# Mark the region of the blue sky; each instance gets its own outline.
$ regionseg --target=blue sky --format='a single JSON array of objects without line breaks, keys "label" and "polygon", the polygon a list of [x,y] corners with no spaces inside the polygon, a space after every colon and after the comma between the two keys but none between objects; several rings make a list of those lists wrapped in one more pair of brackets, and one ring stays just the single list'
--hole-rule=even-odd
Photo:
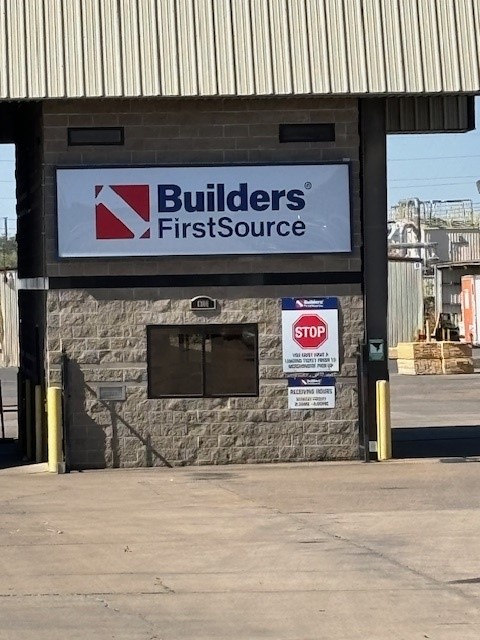
[{"label": "blue sky", "polygon": [[476,187],[476,181],[480,179],[480,98],[476,98],[476,131],[459,134],[393,135],[388,137],[388,205],[394,205],[398,200],[413,197],[418,197],[423,200],[470,199],[480,205],[480,196]]},{"label": "blue sky", "polygon": [[[417,197],[424,200],[470,199],[480,207],[480,196],[476,187],[476,181],[480,179],[480,98],[476,98],[476,115],[477,127],[475,131],[463,134],[396,135],[388,137],[388,201],[390,206],[402,199]],[[15,227],[14,149],[12,145],[0,145],[0,218],[8,217],[9,221],[9,233],[14,234]],[[3,229],[3,220],[0,228]]]}]

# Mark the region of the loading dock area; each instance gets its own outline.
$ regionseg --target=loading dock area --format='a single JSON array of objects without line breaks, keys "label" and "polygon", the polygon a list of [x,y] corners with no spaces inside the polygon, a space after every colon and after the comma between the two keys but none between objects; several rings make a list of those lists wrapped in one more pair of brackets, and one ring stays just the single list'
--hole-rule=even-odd
[{"label": "loading dock area", "polygon": [[442,375],[408,376],[390,372],[392,423],[393,457],[397,458],[458,457],[462,458],[480,456],[480,417],[478,408],[480,395],[480,373],[467,375]]}]

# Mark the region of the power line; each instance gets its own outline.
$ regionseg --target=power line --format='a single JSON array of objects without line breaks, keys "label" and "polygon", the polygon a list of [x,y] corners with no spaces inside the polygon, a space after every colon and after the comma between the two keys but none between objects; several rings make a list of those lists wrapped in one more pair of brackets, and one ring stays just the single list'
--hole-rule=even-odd
[{"label": "power line", "polygon": [[409,158],[388,158],[388,162],[395,162],[418,161],[444,160],[457,159],[480,158],[480,153],[475,155],[469,155],[447,156],[440,156]]},{"label": "power line", "polygon": [[466,185],[475,186],[470,182],[456,182],[452,183],[446,183],[426,184],[420,185],[416,184],[414,185],[410,184],[404,185],[394,185],[388,188],[390,189],[402,189],[415,188],[413,189],[422,188],[433,188],[447,186],[461,186]]},{"label": "power line", "polygon": [[393,178],[389,179],[389,182],[407,181],[411,180],[415,181],[430,180],[453,180],[470,178],[475,179],[480,179],[480,170],[477,175],[469,176],[450,176],[428,177],[427,176],[420,178],[409,177],[407,178]]}]

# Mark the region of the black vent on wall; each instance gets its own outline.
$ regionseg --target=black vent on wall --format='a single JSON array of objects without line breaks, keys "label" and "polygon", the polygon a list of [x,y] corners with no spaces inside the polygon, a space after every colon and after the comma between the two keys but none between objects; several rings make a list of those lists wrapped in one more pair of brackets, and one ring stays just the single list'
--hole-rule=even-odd
[{"label": "black vent on wall", "polygon": [[77,128],[68,128],[68,146],[93,145],[124,145],[124,131],[123,127],[79,127]]},{"label": "black vent on wall", "polygon": [[308,124],[281,124],[279,128],[279,139],[280,143],[299,142],[335,142],[335,124],[331,123],[310,123]]}]

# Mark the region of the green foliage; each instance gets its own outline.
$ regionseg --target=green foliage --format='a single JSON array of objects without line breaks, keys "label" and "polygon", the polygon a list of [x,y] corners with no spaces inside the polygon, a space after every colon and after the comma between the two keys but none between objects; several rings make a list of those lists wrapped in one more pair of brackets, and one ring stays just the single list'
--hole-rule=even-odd
[{"label": "green foliage", "polygon": [[7,238],[0,236],[0,269],[17,269],[17,244],[15,238],[11,237]]}]

